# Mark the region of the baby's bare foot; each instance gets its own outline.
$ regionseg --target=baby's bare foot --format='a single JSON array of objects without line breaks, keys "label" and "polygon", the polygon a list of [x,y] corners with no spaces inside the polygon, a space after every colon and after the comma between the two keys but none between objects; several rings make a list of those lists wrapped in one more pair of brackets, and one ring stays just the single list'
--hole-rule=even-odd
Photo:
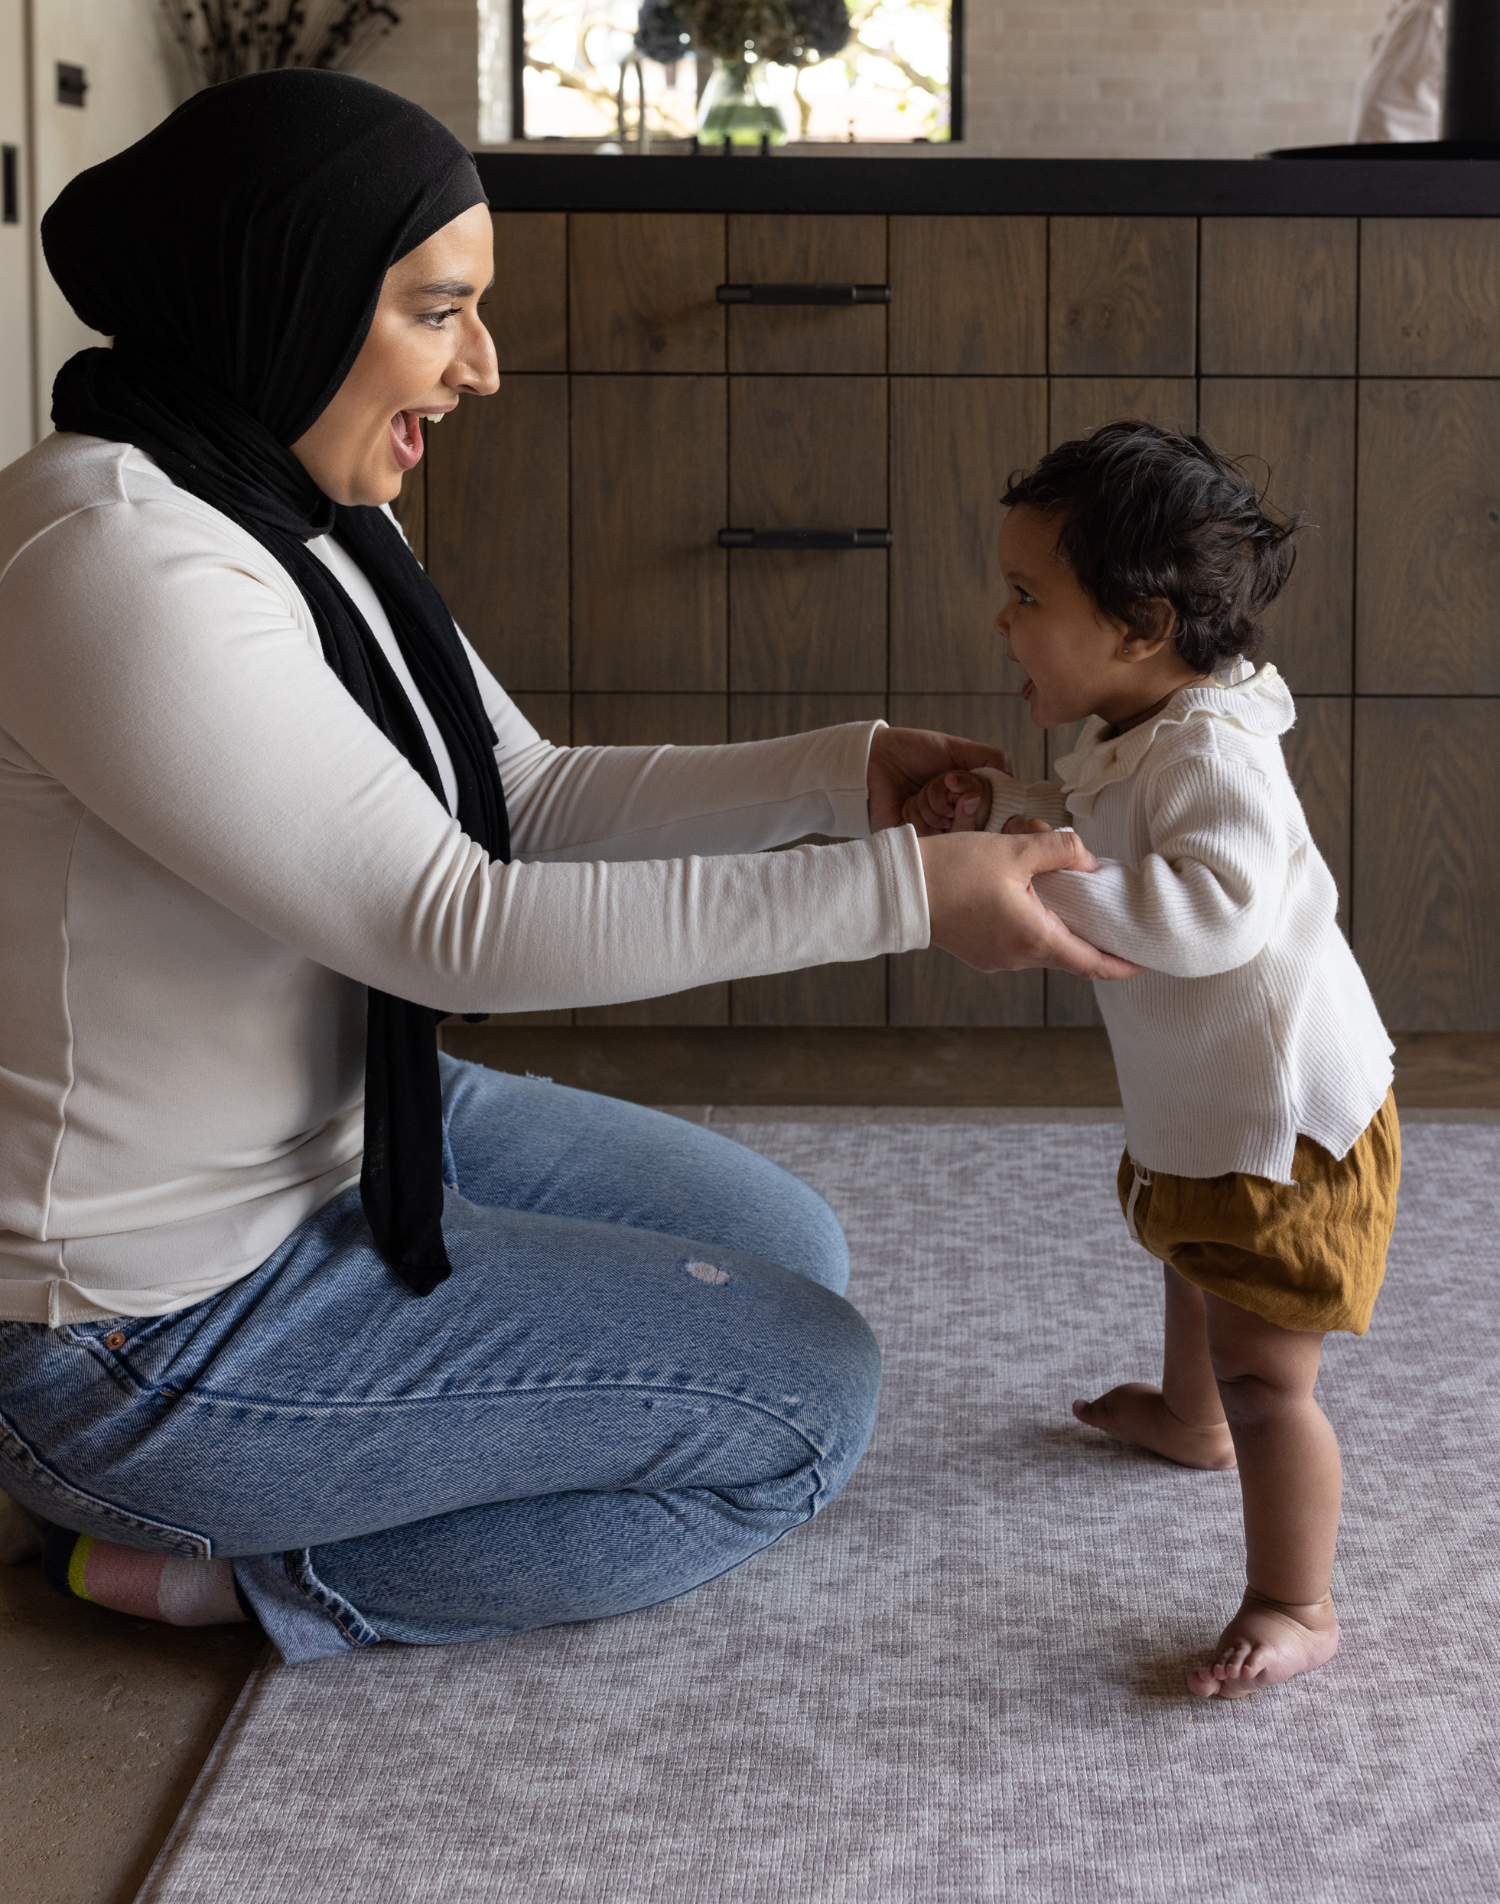
[{"label": "baby's bare foot", "polygon": [[1314,1604],[1290,1606],[1247,1590],[1239,1610],[1223,1632],[1213,1662],[1188,1674],[1188,1688],[1199,1697],[1240,1698],[1325,1664],[1339,1648],[1339,1629],[1330,1597]]},{"label": "baby's bare foot", "polygon": [[1151,1450],[1183,1465],[1210,1470],[1229,1469],[1237,1464],[1227,1421],[1200,1427],[1187,1424],[1170,1411],[1159,1389],[1143,1383],[1129,1383],[1115,1387],[1095,1401],[1074,1401],[1072,1411],[1078,1420],[1124,1442]]}]

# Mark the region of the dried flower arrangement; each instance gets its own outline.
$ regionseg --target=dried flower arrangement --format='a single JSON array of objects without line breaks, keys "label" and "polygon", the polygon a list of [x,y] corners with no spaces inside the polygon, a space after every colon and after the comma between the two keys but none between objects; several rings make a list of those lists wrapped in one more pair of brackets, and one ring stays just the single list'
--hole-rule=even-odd
[{"label": "dried flower arrangement", "polygon": [[399,11],[382,0],[199,0],[197,5],[182,6],[179,0],[159,0],[162,10],[200,88],[257,72],[286,67],[349,68],[400,21]]},{"label": "dried flower arrangement", "polygon": [[697,48],[726,61],[742,61],[748,49],[759,59],[776,64],[801,65],[811,56],[821,57],[841,51],[851,37],[846,0],[670,0],[643,0],[635,42],[637,50],[645,57],[669,64]]}]

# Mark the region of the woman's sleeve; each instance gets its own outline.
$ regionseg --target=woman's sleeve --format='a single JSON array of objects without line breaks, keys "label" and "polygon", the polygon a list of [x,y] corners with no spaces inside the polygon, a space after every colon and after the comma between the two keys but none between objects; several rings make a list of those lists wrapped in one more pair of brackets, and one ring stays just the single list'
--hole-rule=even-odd
[{"label": "woman's sleeve", "polygon": [[1245,760],[1219,751],[1175,760],[1156,772],[1148,789],[1150,850],[1137,871],[1118,861],[1104,860],[1093,874],[1048,873],[1034,881],[1036,893],[1074,932],[1100,948],[1152,969],[1180,977],[1202,977],[1244,966],[1264,948],[1276,922],[1286,881],[1288,858],[1282,812],[1266,777]]},{"label": "woman's sleeve", "polygon": [[768,741],[701,747],[558,747],[540,738],[466,641],[478,684],[497,736],[497,755],[511,819],[513,850],[527,860],[604,861],[753,852],[813,834],[858,839],[869,835],[866,774],[871,739],[880,722],[866,721]]},{"label": "woman's sleeve", "polygon": [[90,508],[36,539],[6,574],[5,607],[27,639],[0,644],[0,699],[7,728],[43,771],[138,849],[276,940],[356,980],[447,1011],[491,1012],[612,1003],[720,980],[911,949],[928,943],[925,891],[915,833],[901,828],[842,845],[714,858],[550,865],[492,863],[338,684],[298,617],[299,599],[274,565],[205,547],[202,525],[172,503]]}]

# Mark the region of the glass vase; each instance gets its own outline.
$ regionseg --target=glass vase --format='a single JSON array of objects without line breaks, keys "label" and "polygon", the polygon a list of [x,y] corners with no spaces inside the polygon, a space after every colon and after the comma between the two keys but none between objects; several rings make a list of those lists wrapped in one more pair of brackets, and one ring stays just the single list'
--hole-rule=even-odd
[{"label": "glass vase", "polygon": [[771,94],[767,62],[750,59],[730,60],[716,58],[699,110],[695,131],[700,145],[734,144],[760,146],[765,139],[777,145],[787,142],[787,126],[780,106]]}]

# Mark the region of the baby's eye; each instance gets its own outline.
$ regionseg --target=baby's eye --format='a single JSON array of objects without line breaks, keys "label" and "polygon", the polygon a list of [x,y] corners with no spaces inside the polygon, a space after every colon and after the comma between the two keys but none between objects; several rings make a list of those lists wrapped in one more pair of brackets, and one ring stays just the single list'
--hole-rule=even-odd
[{"label": "baby's eye", "polygon": [[1034,605],[1035,598],[1031,596],[1024,589],[1015,589],[1015,598],[1018,605]]}]

